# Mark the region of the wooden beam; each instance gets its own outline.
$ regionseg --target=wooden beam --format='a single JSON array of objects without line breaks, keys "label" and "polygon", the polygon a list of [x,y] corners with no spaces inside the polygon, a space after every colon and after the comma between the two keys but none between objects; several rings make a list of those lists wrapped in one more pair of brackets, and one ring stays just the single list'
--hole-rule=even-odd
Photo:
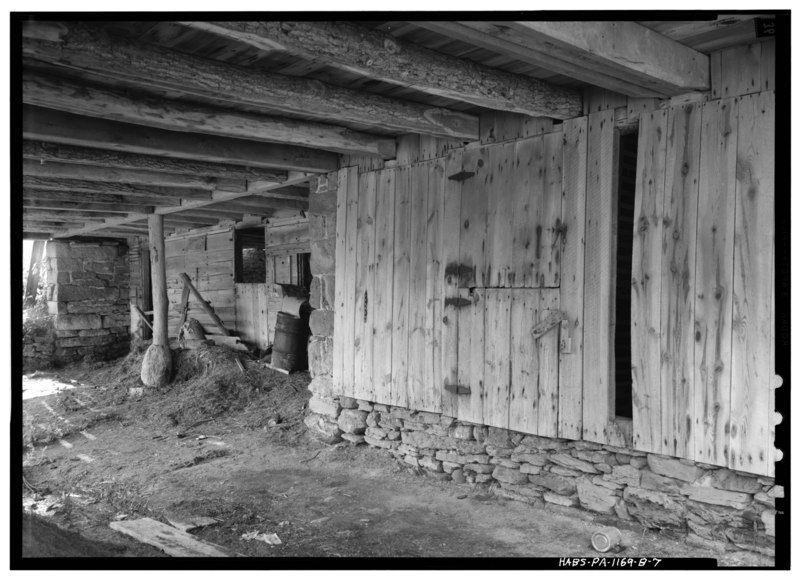
[{"label": "wooden beam", "polygon": [[264,50],[280,50],[350,72],[427,93],[497,110],[563,119],[576,117],[582,114],[581,94],[576,90],[557,86],[531,77],[509,73],[470,61],[443,54],[403,40],[386,33],[345,22],[309,22],[248,21],[244,22],[188,22],[184,24],[194,29],[205,31]]},{"label": "wooden beam", "polygon": [[532,64],[617,92],[635,97],[670,96],[696,90],[709,90],[709,61],[708,56],[633,22],[492,22],[478,21],[438,22],[418,22],[419,26],[519,58]]},{"label": "wooden beam", "polygon": [[102,212],[125,213],[134,212],[146,214],[153,213],[154,207],[147,205],[143,205],[120,203],[104,203],[40,200],[23,197],[22,204],[24,208],[47,209],[57,209],[66,211],[87,212]]},{"label": "wooden beam", "polygon": [[67,30],[57,42],[31,37],[23,39],[22,50],[24,56],[74,70],[83,71],[136,86],[145,86],[153,90],[166,90],[272,113],[299,114],[338,124],[349,123],[400,133],[416,133],[468,140],[478,140],[478,120],[476,116],[353,90],[302,78],[285,76],[187,55],[153,46],[108,38],[101,27],[70,23]]},{"label": "wooden beam", "polygon": [[[88,221],[101,220],[107,217],[119,217],[119,213],[109,211],[103,212],[79,212],[67,210],[52,209],[30,208],[25,207],[21,213],[26,216],[49,219],[54,219],[76,221]],[[142,219],[146,216],[142,214]]]},{"label": "wooden beam", "polygon": [[22,181],[23,187],[27,189],[33,189],[42,191],[108,194],[117,194],[129,199],[141,198],[146,199],[158,198],[195,199],[206,199],[211,198],[213,192],[204,190],[167,187],[144,187],[126,184],[103,182],[86,181],[70,179],[58,179],[29,176],[23,176]]},{"label": "wooden beam", "polygon": [[25,140],[21,146],[23,158],[43,162],[53,162],[106,167],[110,169],[122,169],[199,176],[272,182],[284,182],[287,178],[286,171],[249,167],[218,163],[200,162],[149,155],[73,146]]},{"label": "wooden beam", "polygon": [[128,199],[122,195],[116,194],[94,193],[67,191],[58,191],[23,188],[22,193],[23,201],[62,202],[85,203],[118,204],[130,204],[145,207],[157,204],[164,206],[179,205],[181,198],[165,197],[160,197],[155,193],[149,197],[139,197]]},{"label": "wooden beam", "polygon": [[23,160],[23,175],[47,178],[62,178],[92,181],[133,184],[147,186],[159,186],[208,190],[225,190],[235,192],[247,190],[247,182],[243,180],[219,179],[211,177],[164,173],[127,169],[120,169],[98,166],[68,164],[30,160]]},{"label": "wooden beam", "polygon": [[128,92],[112,88],[92,86],[60,78],[45,78],[24,73],[22,91],[24,103],[93,117],[126,122],[170,130],[198,133],[265,142],[280,143],[327,150],[345,154],[376,156],[386,159],[394,158],[396,147],[394,139],[356,131],[343,127],[315,122],[307,122],[286,118],[272,117],[205,106],[197,104],[143,96],[132,98]]},{"label": "wooden beam", "polygon": [[[188,201],[183,202],[180,206],[165,207],[161,206],[154,209],[154,214],[166,215],[208,206],[252,195],[255,193],[247,192],[243,193],[211,192],[211,199]],[[137,221],[143,219],[139,214],[118,219],[107,220],[105,224],[88,226],[82,229],[68,231],[63,235],[70,236],[78,235],[88,232],[94,231],[108,227],[112,227]],[[283,183],[263,184],[256,195],[267,195],[278,189],[286,188],[292,190],[302,183],[307,183],[310,177],[304,176],[296,179],[288,180]],[[296,201],[301,198],[297,196],[290,195],[288,196]]]},{"label": "wooden beam", "polygon": [[88,117],[26,105],[23,108],[23,138],[63,144],[110,149],[120,151],[194,160],[238,164],[257,167],[287,170],[299,170],[317,173],[338,169],[338,158],[336,154],[313,149],[182,132],[171,131]]}]

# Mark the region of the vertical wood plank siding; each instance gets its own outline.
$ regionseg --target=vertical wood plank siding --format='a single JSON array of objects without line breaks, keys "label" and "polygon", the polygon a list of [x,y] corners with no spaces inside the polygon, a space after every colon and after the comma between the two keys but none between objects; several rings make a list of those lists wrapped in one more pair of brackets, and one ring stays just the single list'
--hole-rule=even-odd
[{"label": "vertical wood plank siding", "polygon": [[[640,118],[631,287],[633,421],[614,417],[614,354],[616,254],[616,133],[614,104],[525,138],[491,144],[491,140],[449,151],[446,156],[359,174],[356,167],[341,170],[337,214],[337,279],[334,375],[340,393],[527,433],[619,445],[772,476],[774,411],[774,177],[774,96],[768,92],[659,109],[651,98],[626,104]],[[743,91],[752,74],[735,76],[720,53],[714,74]],[[530,329],[552,311],[561,311],[567,321],[534,340]],[[169,258],[184,259],[185,249]]]}]

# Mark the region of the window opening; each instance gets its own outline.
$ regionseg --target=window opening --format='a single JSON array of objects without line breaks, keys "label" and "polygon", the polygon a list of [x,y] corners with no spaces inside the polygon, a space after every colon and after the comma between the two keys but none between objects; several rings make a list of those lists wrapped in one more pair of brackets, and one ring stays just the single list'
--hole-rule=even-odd
[{"label": "window opening", "polygon": [[235,256],[235,283],[266,283],[266,266],[265,235],[263,227],[252,228],[240,229],[236,231]]}]

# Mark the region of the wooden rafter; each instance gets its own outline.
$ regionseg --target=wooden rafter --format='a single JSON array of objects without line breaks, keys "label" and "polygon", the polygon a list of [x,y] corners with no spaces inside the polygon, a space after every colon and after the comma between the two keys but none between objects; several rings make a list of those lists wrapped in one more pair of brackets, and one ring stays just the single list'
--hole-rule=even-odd
[{"label": "wooden rafter", "polygon": [[627,95],[637,97],[670,96],[696,90],[707,90],[711,80],[708,56],[634,22],[500,22],[470,21],[450,22],[436,21],[416,23],[421,27],[454,37],[459,37],[478,46],[497,51],[568,76]]},{"label": "wooden rafter", "polygon": [[37,32],[38,22],[27,26],[22,45],[23,56],[58,66],[124,82],[130,85],[171,91],[267,112],[309,116],[335,124],[350,123],[402,133],[408,132],[468,140],[478,140],[478,120],[476,116],[325,84],[317,81],[280,75],[186,55],[154,46],[108,38],[101,28],[74,23],[65,26],[55,43],[51,29],[39,36]]},{"label": "wooden rafter", "polygon": [[187,26],[266,50],[281,50],[348,71],[386,82],[492,109],[562,119],[577,117],[583,113],[580,92],[529,77],[510,73],[433,51],[382,32],[343,22],[312,22],[248,21],[244,22],[185,22]]},{"label": "wooden rafter", "polygon": [[124,213],[135,212],[147,214],[154,211],[152,206],[129,203],[111,203],[89,202],[61,201],[31,199],[23,196],[22,202],[23,208],[50,209],[59,209],[59,210],[91,213],[96,212],[107,212]]},{"label": "wooden rafter", "polygon": [[126,91],[110,88],[93,86],[61,78],[46,78],[26,73],[23,78],[22,94],[24,103],[93,117],[122,121],[169,130],[182,131],[265,142],[280,143],[321,149],[347,154],[376,156],[387,159],[394,158],[396,147],[394,139],[356,131],[333,125],[219,109],[195,104],[140,95],[134,98]]},{"label": "wooden rafter", "polygon": [[23,158],[43,162],[49,161],[79,165],[100,166],[112,169],[120,169],[233,179],[253,180],[273,182],[284,182],[287,178],[287,172],[283,171],[218,163],[202,162],[151,155],[131,153],[25,140],[22,144],[21,150]]},{"label": "wooden rafter", "polygon": [[296,170],[319,173],[338,169],[338,156],[330,152],[300,147],[165,130],[88,117],[26,105],[23,109],[23,137],[32,140],[105,149],[202,161],[218,162],[273,169]]},{"label": "wooden rafter", "polygon": [[22,180],[23,187],[43,191],[79,193],[117,194],[130,199],[145,199],[149,200],[162,198],[191,199],[207,199],[211,197],[212,191],[197,189],[192,189],[169,187],[139,186],[122,183],[90,181],[71,179],[60,179],[23,175]]},{"label": "wooden rafter", "polygon": [[[135,204],[144,207],[148,205],[179,205],[182,200],[177,197],[166,197],[155,192],[150,197],[142,197],[128,198],[121,194],[114,194],[90,192],[58,191],[23,188],[22,193],[23,202],[27,201],[56,202],[91,203],[116,204]],[[204,198],[211,195],[206,192]]]}]

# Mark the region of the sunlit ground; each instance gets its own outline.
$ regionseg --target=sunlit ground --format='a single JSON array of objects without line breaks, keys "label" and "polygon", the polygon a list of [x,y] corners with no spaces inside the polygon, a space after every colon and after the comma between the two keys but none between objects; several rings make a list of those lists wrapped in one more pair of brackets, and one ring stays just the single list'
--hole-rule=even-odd
[{"label": "sunlit ground", "polygon": [[74,385],[59,380],[57,376],[53,376],[46,374],[39,374],[35,373],[30,376],[23,375],[23,399],[29,399],[56,393],[61,390],[74,389]]}]

